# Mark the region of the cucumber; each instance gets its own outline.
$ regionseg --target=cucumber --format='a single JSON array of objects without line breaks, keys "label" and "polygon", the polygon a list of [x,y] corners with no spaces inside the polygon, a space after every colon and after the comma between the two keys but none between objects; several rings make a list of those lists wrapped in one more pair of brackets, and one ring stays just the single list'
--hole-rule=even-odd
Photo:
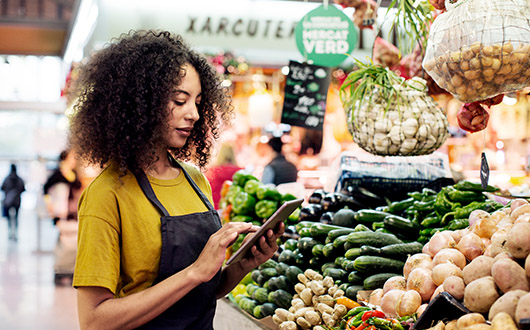
[{"label": "cucumber", "polygon": [[309,259],[309,266],[311,266],[311,268],[316,269],[320,268],[323,263],[325,262],[325,258],[323,257],[311,257],[313,258]]},{"label": "cucumber", "polygon": [[384,285],[387,280],[392,277],[397,276],[403,276],[395,273],[378,273],[380,274],[375,274],[368,277],[363,281],[363,286],[365,290],[374,290],[378,288],[383,288]]},{"label": "cucumber", "polygon": [[355,217],[358,223],[370,224],[374,222],[381,222],[387,216],[391,215],[391,213],[369,209],[361,209],[363,210],[358,210]]},{"label": "cucumber", "polygon": [[258,269],[261,270],[265,268],[275,268],[277,264],[277,262],[276,261],[272,259],[268,259],[268,260],[258,266]]},{"label": "cucumber", "polygon": [[278,275],[278,273],[276,270],[276,268],[264,268],[260,270],[261,275],[268,279],[270,278]]},{"label": "cucumber", "polygon": [[346,251],[344,257],[350,260],[355,260],[357,257],[361,256],[361,248],[351,248]]},{"label": "cucumber", "polygon": [[293,298],[291,294],[284,290],[280,289],[279,289],[275,291],[272,297],[274,301],[272,302],[276,305],[281,308],[288,309],[291,307],[291,302]]},{"label": "cucumber", "polygon": [[354,261],[347,259],[346,258],[346,262],[345,260],[342,265],[343,265],[343,269],[348,272],[350,272],[354,270],[355,269],[354,265]]},{"label": "cucumber", "polygon": [[314,246],[313,247],[311,252],[314,257],[322,257],[324,256],[323,251],[324,245],[320,243],[319,243]]},{"label": "cucumber", "polygon": [[296,256],[294,251],[288,250],[283,250],[278,257],[278,262],[281,262],[286,264],[291,265],[295,264],[295,260]]},{"label": "cucumber", "polygon": [[357,224],[359,225],[355,226],[354,230],[355,232],[364,231],[374,231],[363,224]]},{"label": "cucumber", "polygon": [[361,285],[350,285],[345,291],[345,296],[355,301],[357,300],[357,293],[362,290],[363,290],[363,286]]},{"label": "cucumber", "polygon": [[333,241],[333,245],[334,249],[339,250],[339,251],[344,249],[344,245],[346,242],[348,238],[349,233],[348,235],[344,235],[340,236]]},{"label": "cucumber", "polygon": [[339,289],[345,291],[346,291],[346,289],[351,285],[348,283],[343,283],[339,285],[338,288]]},{"label": "cucumber", "polygon": [[258,289],[254,291],[251,298],[262,304],[268,301],[268,290],[264,288],[258,288]]},{"label": "cucumber", "polygon": [[336,252],[333,246],[333,243],[327,243],[329,244],[325,244],[322,250],[323,254],[326,258],[332,258],[333,256]]},{"label": "cucumber", "polygon": [[334,262],[328,262],[324,264],[323,264],[320,269],[323,274],[327,268],[335,268],[336,266]]},{"label": "cucumber", "polygon": [[315,239],[320,240],[325,240],[328,234],[331,230],[340,229],[344,229],[345,227],[327,224],[321,223],[312,223],[314,224],[310,227],[311,231],[311,236]]},{"label": "cucumber", "polygon": [[357,271],[351,271],[348,275],[348,281],[350,284],[361,285],[363,284],[364,278],[364,277],[360,275]]},{"label": "cucumber", "polygon": [[386,233],[378,232],[354,232],[347,235],[347,242],[348,242],[355,246],[360,247],[364,245],[367,245],[375,247],[380,247],[392,244],[404,243],[399,239],[395,235]]},{"label": "cucumber", "polygon": [[292,238],[288,238],[284,243],[284,249],[290,250],[292,251],[296,249],[298,241]]},{"label": "cucumber", "polygon": [[300,230],[305,227],[311,227],[316,222],[308,221],[299,221],[295,226],[295,228],[297,232],[298,234]]},{"label": "cucumber", "polygon": [[265,317],[273,315],[277,307],[275,304],[268,302],[267,302],[262,305],[261,306],[261,313],[262,317]]},{"label": "cucumber", "polygon": [[302,227],[298,232],[298,233],[302,238],[307,237],[312,237],[312,236],[311,232],[310,227]]},{"label": "cucumber", "polygon": [[402,261],[383,257],[375,256],[361,256],[356,258],[354,262],[354,268],[358,271],[364,273],[394,273],[401,274],[405,263]]},{"label": "cucumber", "polygon": [[298,274],[302,274],[303,272],[299,267],[295,266],[289,266],[285,273],[285,275],[290,282],[293,283],[298,283]]},{"label": "cucumber", "polygon": [[262,305],[258,305],[253,309],[253,313],[252,314],[255,318],[259,319],[263,318],[262,312],[261,311]]},{"label": "cucumber", "polygon": [[292,283],[286,276],[282,275],[276,277],[276,281],[275,282],[277,289],[281,289],[286,291],[289,292],[293,290],[294,289],[294,285]]},{"label": "cucumber", "polygon": [[271,277],[266,283],[267,283],[267,289],[270,291],[274,291],[280,288],[278,287],[277,283],[277,281],[278,277],[276,275],[275,277]]},{"label": "cucumber", "polygon": [[398,260],[406,260],[410,254],[411,255],[422,252],[423,246],[420,242],[412,242],[408,243],[405,243],[388,245],[380,248],[381,252],[381,256],[382,256]]},{"label": "cucumber", "polygon": [[361,256],[362,255],[382,256],[381,248],[378,248],[366,245],[363,245],[360,249]]},{"label": "cucumber", "polygon": [[344,260],[348,260],[343,256],[338,256],[340,257],[335,258],[335,265],[338,267],[342,267],[342,264]]},{"label": "cucumber", "polygon": [[250,296],[252,295],[255,290],[259,288],[260,287],[254,284],[251,283],[246,286],[246,293]]},{"label": "cucumber", "polygon": [[407,236],[417,237],[419,236],[420,226],[414,222],[408,219],[395,215],[389,215],[383,219],[384,224],[386,229],[393,231],[398,232],[403,235],[409,237]]},{"label": "cucumber", "polygon": [[333,278],[335,282],[336,281],[340,281],[344,282],[347,281],[347,277],[348,275],[346,271],[342,269],[338,268],[334,268],[330,267],[331,268],[326,268],[323,273],[323,275],[324,277],[329,276]]},{"label": "cucumber", "polygon": [[244,297],[239,301],[239,305],[241,309],[242,309],[253,316],[254,309],[257,305],[257,301],[256,301],[253,299],[248,297]]},{"label": "cucumber", "polygon": [[312,249],[315,245],[319,244],[319,242],[311,237],[301,237],[298,241],[298,251],[304,255],[308,255],[312,253]]},{"label": "cucumber", "polygon": [[254,269],[251,273],[251,277],[253,281],[257,283],[258,278],[261,274],[260,270],[256,269]]},{"label": "cucumber", "polygon": [[278,262],[277,266],[275,268],[278,274],[281,275],[285,275],[285,273],[289,265],[286,264],[281,262]]},{"label": "cucumber", "polygon": [[350,233],[355,231],[355,229],[351,228],[344,228],[342,229],[335,229],[328,232],[326,240],[327,243],[332,242],[337,238],[340,236],[349,234]]}]

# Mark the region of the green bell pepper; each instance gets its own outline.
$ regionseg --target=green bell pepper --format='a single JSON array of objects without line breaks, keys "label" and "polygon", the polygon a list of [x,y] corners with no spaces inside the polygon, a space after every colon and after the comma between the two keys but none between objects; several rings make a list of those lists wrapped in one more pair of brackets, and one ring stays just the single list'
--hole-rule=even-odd
[{"label": "green bell pepper", "polygon": [[252,222],[254,218],[250,216],[246,215],[236,215],[230,218],[231,223],[232,222]]},{"label": "green bell pepper", "polygon": [[289,193],[288,193],[281,195],[281,203],[283,204],[284,202],[297,199],[297,197]]},{"label": "green bell pepper", "polygon": [[232,204],[233,208],[233,211],[237,214],[248,214],[254,211],[254,208],[256,203],[256,199],[251,195],[243,191],[236,195],[234,199],[234,203]]},{"label": "green bell pepper", "polygon": [[453,187],[459,190],[471,191],[482,192],[494,192],[500,190],[498,189],[500,188],[489,185],[484,189],[482,188],[482,184],[480,183],[475,183],[467,181],[458,181]]},{"label": "green bell pepper", "polygon": [[277,209],[277,203],[276,201],[268,200],[259,200],[255,205],[254,211],[259,218],[266,219],[270,217]]},{"label": "green bell pepper", "polygon": [[300,211],[301,209],[299,206],[296,210],[291,213],[287,219],[287,222],[291,224],[295,224],[299,222],[300,215]]},{"label": "green bell pepper", "polygon": [[226,195],[226,199],[228,202],[229,203],[233,205],[234,203],[234,199],[239,193],[243,191],[242,187],[233,184],[229,187],[228,191]]},{"label": "green bell pepper", "polygon": [[260,181],[252,179],[251,179],[247,181],[246,182],[244,185],[244,191],[250,194],[255,196],[256,194],[257,188],[262,184]]},{"label": "green bell pepper", "polygon": [[258,187],[256,191],[256,195],[259,200],[263,200],[265,199],[269,200],[280,201],[282,197],[282,196],[275,187],[271,187],[263,184],[259,186]]},{"label": "green bell pepper", "polygon": [[235,172],[232,177],[232,182],[237,185],[241,187],[244,187],[245,183],[249,180],[259,180],[251,174],[246,171],[247,170],[242,169]]}]

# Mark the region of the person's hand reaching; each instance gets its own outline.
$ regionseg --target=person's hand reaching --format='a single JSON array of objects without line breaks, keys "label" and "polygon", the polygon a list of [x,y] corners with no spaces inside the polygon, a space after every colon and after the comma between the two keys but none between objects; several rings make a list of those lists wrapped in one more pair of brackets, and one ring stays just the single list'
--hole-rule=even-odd
[{"label": "person's hand reaching", "polygon": [[[277,239],[283,235],[285,228],[283,221],[276,226],[275,230],[269,229],[264,236],[260,237],[257,244],[251,248],[251,256],[246,257],[240,261],[241,268],[247,272],[255,268],[272,257],[278,248]],[[243,243],[252,236],[252,234],[246,236]]]}]

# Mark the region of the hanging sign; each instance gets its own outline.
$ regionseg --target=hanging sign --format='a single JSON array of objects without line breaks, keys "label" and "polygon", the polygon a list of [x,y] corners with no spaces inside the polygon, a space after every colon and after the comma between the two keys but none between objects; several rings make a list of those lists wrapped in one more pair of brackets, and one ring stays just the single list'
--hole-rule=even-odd
[{"label": "hanging sign", "polygon": [[289,66],[289,73],[286,80],[284,101],[281,122],[295,126],[318,130],[322,130],[326,106],[326,102],[327,94],[330,82],[330,72],[329,68],[290,61]]},{"label": "hanging sign", "polygon": [[314,64],[325,66],[336,66],[340,64],[347,58],[347,54],[351,54],[357,44],[358,38],[357,31],[351,19],[333,5],[322,5],[308,13],[299,21],[295,29],[295,36],[297,47],[303,56],[308,60],[312,60]]}]

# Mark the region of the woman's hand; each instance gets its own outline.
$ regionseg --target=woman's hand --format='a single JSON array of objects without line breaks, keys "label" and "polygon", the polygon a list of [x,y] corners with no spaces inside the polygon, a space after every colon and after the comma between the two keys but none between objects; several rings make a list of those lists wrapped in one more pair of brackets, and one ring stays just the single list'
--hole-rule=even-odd
[{"label": "woman's hand", "polygon": [[213,278],[222,266],[223,262],[226,257],[226,249],[236,241],[239,234],[256,232],[260,227],[244,222],[229,222],[222,227],[222,228],[212,235],[210,237],[198,258],[191,266],[193,272],[201,282],[206,282]]},{"label": "woman's hand", "polygon": [[[274,230],[269,229],[266,234],[259,239],[257,244],[251,248],[252,257],[247,257],[241,260],[240,263],[241,268],[247,272],[255,268],[272,257],[278,248],[277,239],[283,235],[285,228],[284,222],[280,222]],[[248,239],[252,236],[248,234],[243,243]]]}]

